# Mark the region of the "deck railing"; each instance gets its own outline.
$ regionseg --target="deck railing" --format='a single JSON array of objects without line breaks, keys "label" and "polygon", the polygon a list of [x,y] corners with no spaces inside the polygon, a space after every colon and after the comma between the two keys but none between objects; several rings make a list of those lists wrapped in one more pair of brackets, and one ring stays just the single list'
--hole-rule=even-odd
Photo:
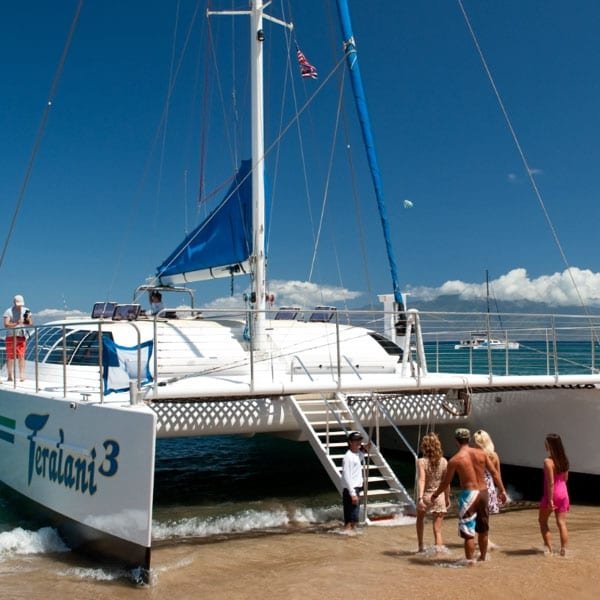
[{"label": "deck railing", "polygon": [[[420,312],[420,320],[428,363],[430,371],[507,375],[557,375],[598,373],[600,366],[597,356],[600,342],[600,316],[524,314],[511,313],[496,315],[467,313]],[[454,348],[459,341],[482,335],[487,339],[497,339],[505,346],[493,350],[491,346],[480,348],[469,347],[458,349]],[[509,342],[518,343],[518,349],[510,349]]]},{"label": "deck railing", "polygon": [[[406,348],[403,358],[398,355],[403,375],[419,378],[425,371],[500,375],[572,375],[598,373],[600,369],[598,356],[600,323],[600,316],[517,314],[415,312],[411,338],[404,341]],[[45,360],[62,367],[60,377],[54,372],[53,390],[60,390],[64,396],[76,389],[81,394],[104,393],[102,344],[97,344],[113,322],[109,319],[97,321],[75,321],[0,330],[0,340],[26,332],[27,337],[28,377],[33,379],[35,390],[39,392],[41,379],[48,386]],[[346,325],[362,326],[381,336],[390,335],[389,326],[394,321],[381,311],[338,310],[331,315],[331,327],[321,340],[304,341],[295,354],[294,348],[287,348],[285,356],[268,356],[255,350],[246,326],[252,311],[229,311],[203,310],[202,319],[227,322],[240,345],[240,354],[222,367],[246,369],[253,386],[259,361],[288,361],[287,375],[291,381],[297,375],[310,375],[303,353],[310,346],[326,345],[330,350],[327,355],[330,376],[339,381],[342,375],[361,378],[361,369],[357,368],[340,341],[349,335]],[[153,384],[166,377],[157,358],[160,343],[163,351],[169,356],[168,342],[159,336],[159,318],[145,317],[146,322],[153,321],[153,345],[152,362]],[[457,343],[472,336],[497,339],[505,345],[504,349],[456,348]],[[137,362],[136,376],[132,380],[132,401],[137,401],[137,393],[142,387],[142,354],[139,349],[132,360]],[[96,346],[90,344],[82,349],[86,342],[83,336],[74,336],[72,331],[91,324],[96,335]],[[138,347],[144,341],[139,322],[133,320],[121,323],[131,328]],[[187,318],[199,318],[199,310],[177,310],[177,323],[184,323]],[[0,346],[1,376],[6,377],[6,351],[3,342]],[[315,311],[295,310],[295,320],[308,321]],[[16,360],[12,372],[15,387],[20,384]],[[86,367],[75,372],[67,368],[75,358],[78,365]],[[218,366],[204,373],[200,369],[193,375],[218,374]],[[414,368],[413,361],[423,352],[421,368]],[[86,348],[90,353],[89,362],[83,362],[83,352]],[[519,349],[509,349],[508,342],[518,342]],[[182,363],[178,370],[185,376],[186,365]],[[274,318],[276,311],[268,311],[267,319]],[[286,330],[285,320],[280,320],[278,326]],[[290,319],[289,324],[291,336],[294,323]],[[395,352],[393,344],[387,352]],[[211,335],[208,330],[201,335]]]},{"label": "deck railing", "polygon": [[[26,381],[34,387],[35,392],[39,392],[43,385],[54,392],[60,390],[63,397],[67,397],[68,392],[81,394],[86,399],[93,394],[100,394],[101,400],[104,396],[104,379],[103,366],[105,362],[103,354],[103,344],[99,342],[107,331],[108,321],[72,320],[58,324],[32,325],[0,330],[0,374],[12,380],[12,385],[17,388],[22,382],[17,356],[12,363],[12,369],[9,374],[6,347],[6,339],[10,337],[13,341],[13,348],[17,348],[17,338],[25,337]],[[136,321],[124,321],[123,324],[131,328],[138,349],[134,351],[135,375],[131,382],[132,391],[141,389],[142,372],[141,333]],[[53,380],[49,382],[48,377],[39,372],[45,367],[55,368],[52,375]],[[74,364],[83,368],[76,371],[71,370],[67,367]],[[85,331],[85,336],[77,335],[77,331]]]}]

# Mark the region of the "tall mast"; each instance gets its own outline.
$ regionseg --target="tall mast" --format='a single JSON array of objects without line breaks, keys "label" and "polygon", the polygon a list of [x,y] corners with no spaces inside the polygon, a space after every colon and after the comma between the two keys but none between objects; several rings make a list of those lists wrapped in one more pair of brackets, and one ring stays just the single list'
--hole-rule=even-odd
[{"label": "tall mast", "polygon": [[263,345],[263,338],[266,304],[266,269],[265,246],[265,202],[264,169],[264,112],[263,43],[264,39],[263,22],[263,0],[254,0],[251,5],[250,50],[251,62],[251,108],[252,120],[251,124],[252,144],[252,190],[253,252],[252,259],[254,263],[252,286],[253,297],[256,309],[253,334],[254,340],[254,348],[260,350]]},{"label": "tall mast", "polygon": [[489,281],[489,274],[487,269],[485,270],[486,288],[486,300],[487,312],[489,315],[490,311],[490,302]]},{"label": "tall mast", "polygon": [[264,350],[265,311],[266,307],[266,265],[265,242],[265,197],[264,132],[264,107],[263,44],[265,37],[263,29],[263,18],[290,29],[294,26],[262,12],[271,2],[260,0],[251,0],[249,10],[229,11],[208,11],[206,15],[250,15],[250,59],[251,81],[251,116],[252,158],[252,212],[253,246],[251,259],[252,269],[252,300],[256,309],[252,331],[254,350]]}]

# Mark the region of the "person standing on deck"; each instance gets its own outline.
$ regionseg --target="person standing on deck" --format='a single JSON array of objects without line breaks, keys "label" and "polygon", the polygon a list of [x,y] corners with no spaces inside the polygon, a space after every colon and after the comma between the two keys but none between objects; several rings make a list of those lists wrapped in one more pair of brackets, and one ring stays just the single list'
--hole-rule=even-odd
[{"label": "person standing on deck", "polygon": [[27,325],[32,325],[31,311],[25,307],[23,296],[19,294],[14,296],[12,306],[5,311],[4,316],[4,328],[9,330],[19,328],[16,332],[6,332],[5,344],[6,348],[8,381],[13,381],[15,372],[14,365],[15,356],[17,358],[19,375],[20,380],[24,382],[25,374],[25,363],[26,331],[20,327]]}]

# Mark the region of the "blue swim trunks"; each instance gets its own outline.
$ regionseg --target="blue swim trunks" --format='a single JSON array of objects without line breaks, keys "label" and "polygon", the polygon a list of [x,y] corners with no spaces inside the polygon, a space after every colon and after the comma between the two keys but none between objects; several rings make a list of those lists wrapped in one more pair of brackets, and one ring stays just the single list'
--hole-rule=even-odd
[{"label": "blue swim trunks", "polygon": [[489,514],[487,502],[487,492],[476,490],[461,490],[458,495],[459,512],[458,529],[459,536],[465,539],[470,539],[474,538],[476,533],[486,533],[489,529]]}]

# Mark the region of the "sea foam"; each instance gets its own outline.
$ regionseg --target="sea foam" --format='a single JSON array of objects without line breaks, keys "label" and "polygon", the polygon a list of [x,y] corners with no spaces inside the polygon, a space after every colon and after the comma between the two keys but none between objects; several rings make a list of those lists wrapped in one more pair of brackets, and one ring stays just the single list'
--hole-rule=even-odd
[{"label": "sea foam", "polygon": [[0,533],[0,560],[5,560],[15,555],[41,554],[53,552],[68,552],[70,550],[61,539],[55,529],[48,527],[41,528],[37,531],[31,531],[18,527],[12,530]]},{"label": "sea foam", "polygon": [[269,529],[279,529],[302,525],[323,523],[339,517],[339,506],[327,508],[280,508],[268,510],[248,510],[233,514],[218,517],[206,518],[193,517],[180,519],[176,521],[153,522],[152,534],[153,540],[161,540],[190,537],[206,537],[229,534],[244,533]]}]

